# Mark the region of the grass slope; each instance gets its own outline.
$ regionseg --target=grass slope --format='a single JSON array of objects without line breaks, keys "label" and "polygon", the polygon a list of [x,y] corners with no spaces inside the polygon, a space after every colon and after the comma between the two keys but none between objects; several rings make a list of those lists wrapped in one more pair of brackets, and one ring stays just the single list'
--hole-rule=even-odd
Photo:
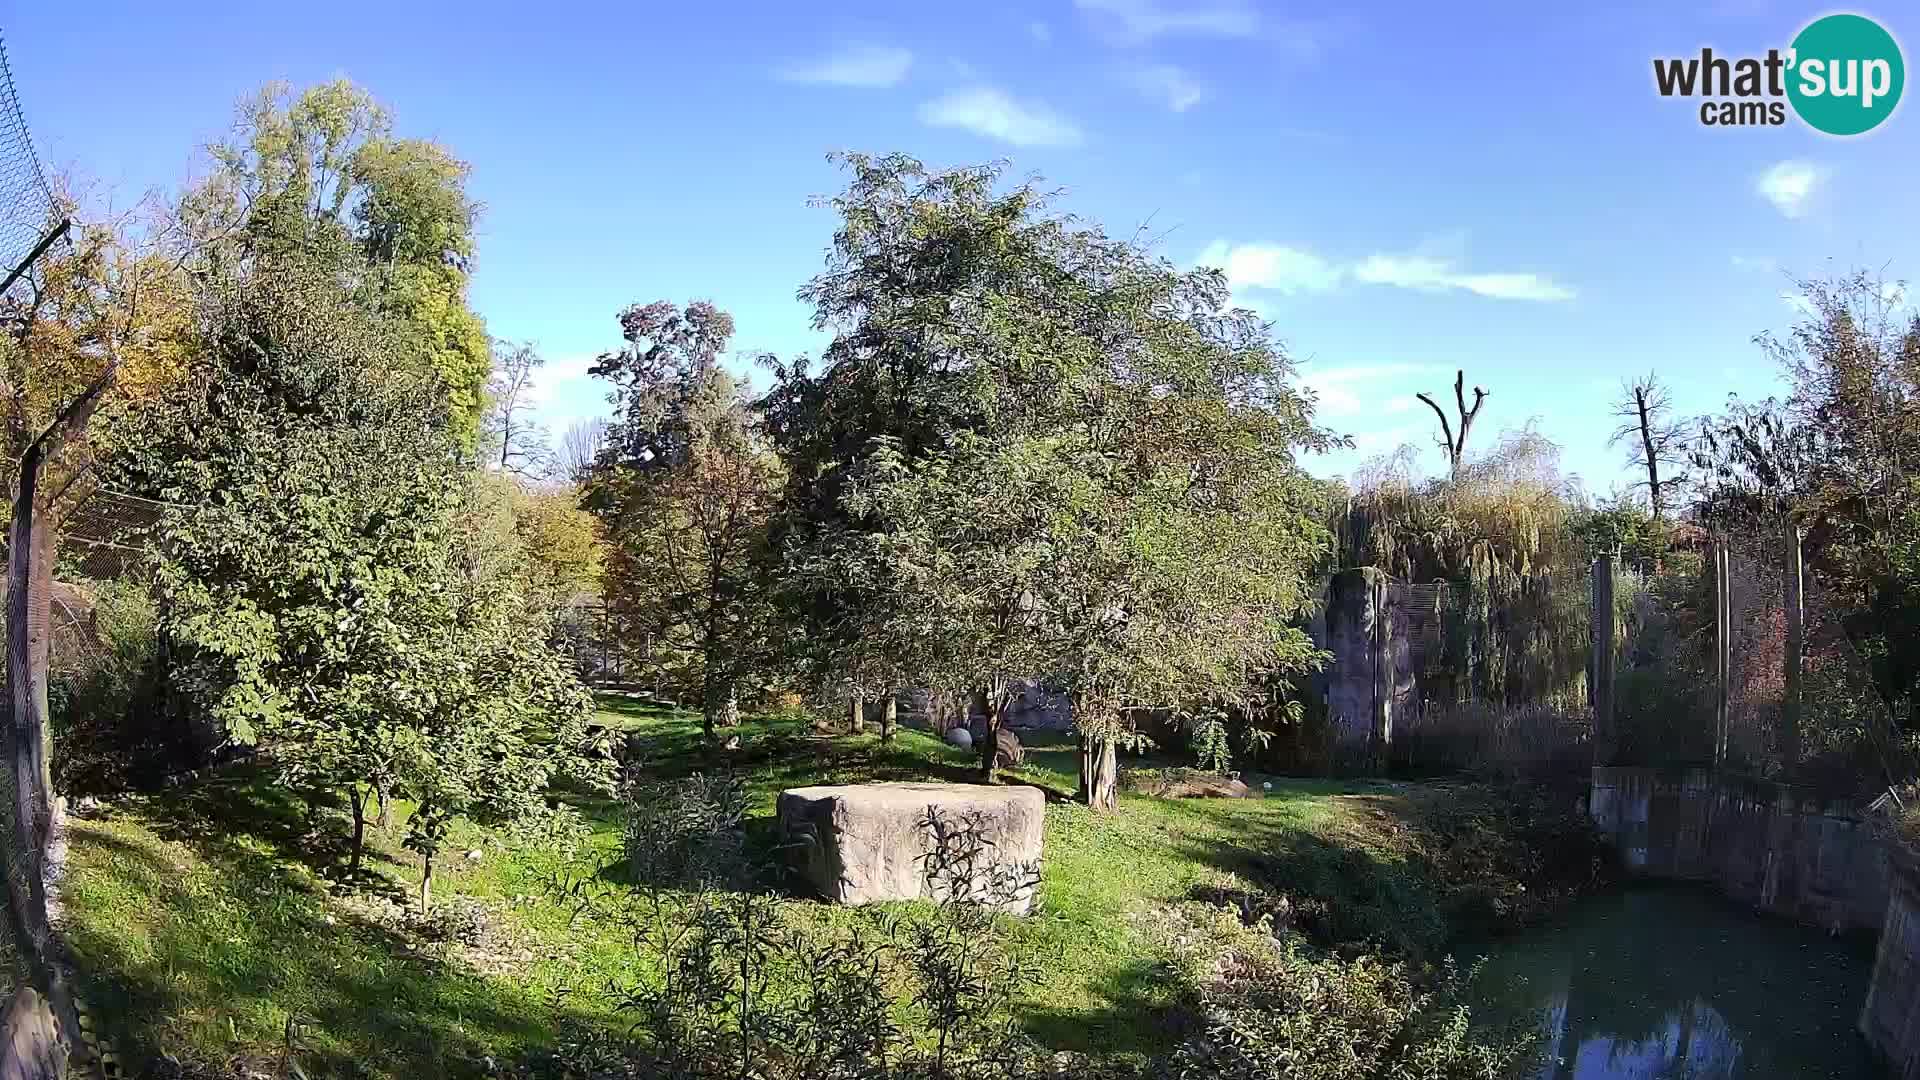
[{"label": "grass slope", "polygon": [[[401,848],[406,806],[370,836],[373,873],[351,889],[340,883],[345,854],[338,825],[313,837],[302,803],[256,773],[235,772],[154,796],[124,799],[74,824],[65,920],[84,968],[83,991],[108,1040],[129,1058],[164,1052],[273,1069],[289,1045],[310,1074],[425,1077],[474,1071],[474,1062],[551,1040],[564,1024],[619,1024],[606,992],[643,964],[623,935],[573,915],[549,887],[561,858],[550,845],[463,827],[435,869],[436,897],[455,909],[479,907],[490,930],[474,948],[438,945],[431,930],[395,917],[419,880],[419,860]],[[1328,946],[1428,953],[1464,928],[1458,897],[1511,893],[1525,867],[1499,868],[1502,851],[1467,859],[1431,825],[1433,807],[1492,807],[1472,790],[1277,780],[1267,799],[1173,800],[1126,794],[1119,814],[1097,815],[1069,802],[1076,760],[1071,745],[1055,740],[1030,747],[1029,762],[1007,778],[1050,791],[1042,913],[1012,926],[1013,941],[1037,973],[1019,1012],[1034,1035],[1059,1050],[1142,1051],[1170,1037],[1180,1021],[1154,945],[1134,919],[1147,905],[1197,896],[1281,911]],[[650,769],[664,776],[727,764],[748,776],[755,799],[751,829],[767,832],[777,791],[800,784],[970,777],[971,758],[922,732],[904,729],[890,746],[871,735],[810,738],[802,720],[757,718],[743,724],[741,750],[712,757],[700,747],[697,719],[606,697],[602,717],[648,740]],[[591,830],[586,847],[611,856],[620,843],[617,806],[575,798]],[[862,915],[795,898],[789,914],[824,930]]]}]

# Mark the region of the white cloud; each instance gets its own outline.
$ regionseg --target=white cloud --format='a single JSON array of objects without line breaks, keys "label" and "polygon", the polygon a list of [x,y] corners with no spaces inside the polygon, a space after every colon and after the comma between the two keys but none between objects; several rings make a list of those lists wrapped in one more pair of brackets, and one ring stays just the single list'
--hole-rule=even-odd
[{"label": "white cloud", "polygon": [[1074,146],[1083,140],[1083,133],[1070,119],[1043,104],[1022,102],[997,89],[979,87],[950,93],[921,106],[920,119],[931,126],[957,128],[1020,146]]},{"label": "white cloud", "polygon": [[1284,293],[1328,291],[1336,287],[1344,274],[1342,269],[1310,251],[1282,245],[1262,244],[1227,245],[1224,241],[1215,241],[1196,258],[1196,265],[1221,268],[1226,274],[1229,286],[1236,290],[1251,288],[1269,289]]},{"label": "white cloud", "polygon": [[1096,26],[1115,40],[1127,44],[1138,44],[1169,35],[1245,38],[1254,36],[1260,31],[1260,20],[1254,9],[1241,0],[1076,0],[1076,6],[1094,20]]},{"label": "white cloud", "polygon": [[1172,64],[1155,64],[1137,68],[1127,73],[1126,80],[1139,92],[1150,100],[1163,105],[1175,113],[1182,112],[1205,99],[1208,93],[1189,73]]},{"label": "white cloud", "polygon": [[905,48],[874,45],[857,45],[847,47],[820,60],[783,69],[779,74],[783,80],[792,82],[866,88],[878,88],[894,86],[904,79],[913,61],[913,54]]},{"label": "white cloud", "polygon": [[1036,42],[1043,45],[1051,42],[1052,34],[1050,27],[1044,22],[1036,20],[1028,23],[1027,30],[1031,38]]},{"label": "white cloud", "polygon": [[1415,254],[1376,254],[1361,260],[1353,269],[1353,277],[1362,282],[1433,292],[1457,289],[1492,298],[1539,301],[1561,301],[1573,298],[1574,291],[1533,273],[1470,273],[1457,270],[1454,260]]},{"label": "white cloud", "polygon": [[1236,291],[1251,288],[1275,290],[1284,294],[1330,291],[1348,280],[1429,292],[1463,291],[1490,298],[1535,301],[1565,301],[1576,296],[1573,290],[1538,274],[1522,272],[1471,272],[1460,269],[1458,258],[1431,253],[1436,250],[1463,247],[1463,241],[1451,235],[1409,253],[1371,255],[1350,263],[1336,262],[1311,251],[1286,245],[1258,244],[1229,245],[1223,241],[1214,241],[1195,259],[1196,265],[1218,267],[1225,271],[1230,286]]},{"label": "white cloud", "polygon": [[1782,214],[1791,219],[1803,217],[1809,207],[1809,203],[1826,178],[1828,172],[1822,167],[1806,160],[1792,159],[1776,163],[1761,173],[1756,182],[1756,192],[1768,201]]}]

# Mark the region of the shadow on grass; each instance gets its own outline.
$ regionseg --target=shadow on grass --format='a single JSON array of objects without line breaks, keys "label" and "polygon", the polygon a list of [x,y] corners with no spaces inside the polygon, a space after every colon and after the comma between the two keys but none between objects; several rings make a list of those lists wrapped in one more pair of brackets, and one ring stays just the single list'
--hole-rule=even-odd
[{"label": "shadow on grass", "polygon": [[[67,935],[80,962],[83,995],[103,1023],[105,1040],[139,1062],[163,1052],[215,1066],[233,1063],[276,1070],[290,1019],[301,1029],[294,1058],[310,1076],[433,1076],[481,1075],[482,1057],[550,1038],[558,1013],[529,990],[440,961],[390,929],[330,904],[319,881],[301,871],[279,844],[298,838],[301,804],[224,777],[193,798],[168,799],[148,831],[126,816],[74,822],[73,870],[68,879]],[[216,809],[224,816],[194,823],[191,811]]]},{"label": "shadow on grass", "polygon": [[1068,1009],[1044,1004],[1029,1004],[1016,1009],[1022,1029],[1048,1050],[1096,1054],[1136,1054],[1150,1056],[1163,1053],[1191,1034],[1198,1022],[1188,1003],[1179,1000],[1173,992],[1174,978],[1159,962],[1138,961],[1105,976],[1091,988],[1104,1004],[1097,1010]]}]

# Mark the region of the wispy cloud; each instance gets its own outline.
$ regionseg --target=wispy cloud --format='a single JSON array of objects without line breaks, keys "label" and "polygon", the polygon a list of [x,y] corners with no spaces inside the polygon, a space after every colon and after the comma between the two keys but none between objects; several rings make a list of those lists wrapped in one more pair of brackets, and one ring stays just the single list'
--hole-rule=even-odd
[{"label": "wispy cloud", "polygon": [[1248,287],[1287,293],[1329,291],[1348,281],[1428,292],[1462,291],[1489,298],[1531,301],[1563,301],[1575,298],[1574,290],[1539,274],[1528,272],[1485,272],[1462,269],[1458,257],[1433,253],[1431,246],[1408,253],[1377,253],[1348,263],[1332,260],[1306,249],[1274,244],[1229,244],[1217,240],[1198,256],[1196,265],[1220,267],[1227,275],[1229,285],[1237,291]]},{"label": "wispy cloud", "polygon": [[1253,7],[1242,0],[1200,0],[1196,3],[1188,0],[1075,0],[1076,6],[1088,15],[1097,29],[1115,41],[1126,44],[1141,44],[1163,36],[1184,36],[1238,38],[1254,37],[1260,30],[1260,19]]},{"label": "wispy cloud", "polygon": [[1353,268],[1354,279],[1365,283],[1391,286],[1429,292],[1460,290],[1491,298],[1536,301],[1563,301],[1575,297],[1572,290],[1534,273],[1516,272],[1492,273],[1462,271],[1453,260],[1414,253],[1370,255]]},{"label": "wispy cloud", "polygon": [[1782,214],[1791,219],[1801,218],[1808,211],[1809,204],[1826,179],[1827,171],[1815,163],[1801,159],[1791,159],[1776,163],[1762,172],[1756,180],[1756,192],[1768,201]]},{"label": "wispy cloud", "polygon": [[854,45],[842,49],[819,60],[787,66],[778,73],[781,79],[791,82],[865,88],[881,88],[895,86],[905,78],[913,62],[913,54],[905,48],[876,45]]},{"label": "wispy cloud", "polygon": [[1175,112],[1183,112],[1205,99],[1209,93],[1188,72],[1172,64],[1151,64],[1132,69],[1125,76],[1127,82],[1146,98]]},{"label": "wispy cloud", "polygon": [[1020,101],[999,90],[987,86],[952,92],[924,104],[919,112],[922,122],[937,127],[956,128],[1019,146],[1073,146],[1083,142],[1083,133],[1072,120],[1044,104]]},{"label": "wispy cloud", "polygon": [[1036,20],[1027,25],[1028,34],[1035,42],[1043,45],[1049,43],[1052,38],[1052,31],[1047,23]]},{"label": "wispy cloud", "polygon": [[1328,368],[1309,368],[1301,373],[1301,385],[1314,390],[1317,402],[1317,414],[1324,419],[1340,419],[1352,417],[1394,415],[1411,411],[1418,403],[1412,392],[1394,392],[1394,387],[1413,377],[1427,375],[1442,370],[1434,365],[1397,363],[1393,364],[1352,365]]}]

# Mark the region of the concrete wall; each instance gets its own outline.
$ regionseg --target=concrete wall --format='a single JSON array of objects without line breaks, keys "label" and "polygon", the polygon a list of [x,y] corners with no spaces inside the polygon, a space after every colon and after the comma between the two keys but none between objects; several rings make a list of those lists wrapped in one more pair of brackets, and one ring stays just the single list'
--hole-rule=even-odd
[{"label": "concrete wall", "polygon": [[1728,896],[1759,909],[1832,930],[1880,929],[1887,914],[1891,879],[1882,842],[1869,822],[1851,806],[1811,802],[1784,785],[1714,778],[1702,770],[1671,771],[1644,768],[1596,767],[1593,776],[1589,808],[1598,829],[1613,839],[1628,871],[1651,877],[1712,883]]},{"label": "concrete wall", "polygon": [[1355,568],[1337,572],[1328,583],[1323,623],[1315,627],[1317,639],[1334,656],[1325,673],[1324,691],[1336,759],[1378,758],[1392,738],[1394,718],[1410,708],[1417,695],[1403,591],[1392,588],[1388,576],[1376,568]]},{"label": "concrete wall", "polygon": [[1916,868],[1912,855],[1893,847],[1888,861],[1892,892],[1886,909],[1870,988],[1858,1022],[1860,1032],[1889,1063],[1891,1074],[1903,1080],[1920,1080],[1920,868]]}]

